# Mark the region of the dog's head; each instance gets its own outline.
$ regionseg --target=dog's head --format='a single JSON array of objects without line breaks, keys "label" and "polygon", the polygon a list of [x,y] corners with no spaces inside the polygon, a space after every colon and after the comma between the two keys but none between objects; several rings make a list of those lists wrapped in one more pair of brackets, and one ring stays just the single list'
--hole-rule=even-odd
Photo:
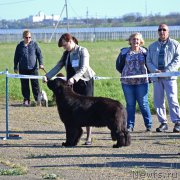
[{"label": "dog's head", "polygon": [[65,79],[60,78],[56,78],[52,80],[49,80],[47,84],[48,88],[54,92],[54,93],[58,91],[63,89],[63,88],[68,86],[67,81],[63,80]]}]

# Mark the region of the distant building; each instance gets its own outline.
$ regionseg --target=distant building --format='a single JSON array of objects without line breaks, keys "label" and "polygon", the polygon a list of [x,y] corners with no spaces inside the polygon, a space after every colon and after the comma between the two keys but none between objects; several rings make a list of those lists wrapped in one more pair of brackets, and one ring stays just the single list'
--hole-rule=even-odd
[{"label": "distant building", "polygon": [[34,16],[30,16],[29,19],[31,22],[42,22],[46,20],[58,21],[60,19],[60,15],[53,15],[55,14],[49,15],[45,15],[44,12],[40,11],[39,13],[38,11],[38,14]]}]

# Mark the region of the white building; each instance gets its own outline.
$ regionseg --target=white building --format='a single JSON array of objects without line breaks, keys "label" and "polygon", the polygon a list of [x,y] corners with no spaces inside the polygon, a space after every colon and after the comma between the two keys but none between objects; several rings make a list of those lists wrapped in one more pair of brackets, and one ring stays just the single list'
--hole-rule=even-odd
[{"label": "white building", "polygon": [[33,16],[30,16],[29,19],[33,22],[41,22],[45,20],[59,21],[58,20],[60,19],[60,15],[46,15],[42,12],[40,11],[37,15]]}]

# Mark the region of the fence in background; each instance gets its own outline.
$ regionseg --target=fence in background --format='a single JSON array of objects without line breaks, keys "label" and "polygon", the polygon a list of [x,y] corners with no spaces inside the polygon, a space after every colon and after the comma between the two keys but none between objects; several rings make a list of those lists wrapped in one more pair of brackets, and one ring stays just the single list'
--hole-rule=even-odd
[{"label": "fence in background", "polygon": [[[144,39],[156,39],[158,38],[157,27],[153,26],[149,27],[122,27],[102,28],[75,28],[69,29],[69,32],[75,36],[79,41],[90,41],[92,42],[100,40],[113,40],[126,39],[130,36],[129,35],[135,32],[139,32],[143,35]],[[57,42],[59,38],[63,33],[67,32],[67,29],[63,28],[61,29],[57,29],[54,34],[54,29],[29,29],[32,33],[33,37],[34,40],[39,41],[45,42],[49,42],[49,40]],[[22,35],[23,29],[8,29],[6,30],[0,29],[0,42],[18,42],[22,40]],[[170,26],[170,36],[175,39],[180,39],[180,26]]]}]

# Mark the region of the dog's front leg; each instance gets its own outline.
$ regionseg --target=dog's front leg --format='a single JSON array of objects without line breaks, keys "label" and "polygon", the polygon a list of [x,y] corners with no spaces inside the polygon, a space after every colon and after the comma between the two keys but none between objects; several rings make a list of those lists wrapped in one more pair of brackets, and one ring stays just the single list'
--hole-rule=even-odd
[{"label": "dog's front leg", "polygon": [[66,142],[64,142],[63,141],[62,146],[73,146],[77,145],[77,140],[76,142],[77,137],[75,136],[77,136],[76,132],[78,132],[75,130],[77,129],[71,126],[65,125],[66,133]]},{"label": "dog's front leg", "polygon": [[66,142],[64,142],[63,141],[62,146],[70,146],[69,138],[70,139],[69,129],[67,125],[65,125],[66,135]]},{"label": "dog's front leg", "polygon": [[75,128],[77,129],[73,129],[75,130],[74,137],[74,145],[77,145],[83,133],[83,129],[80,127]]}]

